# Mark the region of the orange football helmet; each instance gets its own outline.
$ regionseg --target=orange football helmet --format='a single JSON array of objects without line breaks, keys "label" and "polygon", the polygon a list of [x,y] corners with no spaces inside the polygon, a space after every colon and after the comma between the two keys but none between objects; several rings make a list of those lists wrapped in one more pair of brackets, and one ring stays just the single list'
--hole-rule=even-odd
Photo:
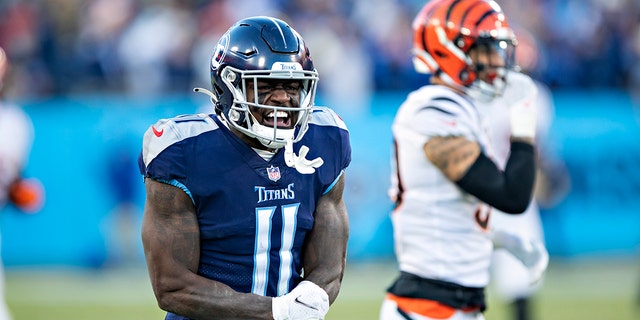
[{"label": "orange football helmet", "polygon": [[[413,43],[413,57],[414,67],[417,72],[437,75],[447,83],[469,94],[471,89],[478,89],[483,95],[492,97],[501,93],[504,86],[504,79],[507,69],[515,69],[515,47],[517,43],[515,35],[499,5],[495,1],[481,0],[432,0],[425,5],[413,21],[414,38]],[[481,63],[469,56],[472,49],[485,52],[490,57],[500,57],[499,62],[492,58],[488,63]],[[485,76],[480,76],[479,72],[484,72]]]}]

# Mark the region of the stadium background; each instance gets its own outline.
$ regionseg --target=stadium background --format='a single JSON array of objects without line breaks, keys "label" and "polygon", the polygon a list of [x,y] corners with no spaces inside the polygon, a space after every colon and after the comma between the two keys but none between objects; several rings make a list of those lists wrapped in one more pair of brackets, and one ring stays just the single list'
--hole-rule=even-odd
[{"label": "stadium background", "polygon": [[[6,91],[10,100],[22,105],[33,119],[36,137],[26,174],[41,179],[47,191],[46,205],[38,215],[22,215],[9,208],[1,213],[2,256],[7,272],[7,298],[18,319],[95,319],[106,305],[115,310],[108,317],[140,319],[136,314],[158,315],[146,277],[139,235],[144,193],[136,162],[143,132],[159,118],[209,109],[207,97],[189,92],[193,86],[208,87],[207,64],[213,41],[236,18],[260,13],[284,17],[306,37],[321,75],[318,103],[334,107],[350,126],[354,154],[345,195],[350,215],[349,269],[340,303],[332,319],[372,319],[341,310],[374,309],[394,271],[389,214],[391,205],[386,196],[389,172],[390,126],[394,111],[406,94],[425,80],[412,73],[409,56],[411,19],[423,2],[406,0],[298,1],[256,1],[17,0],[0,2],[0,42],[13,60],[13,79]],[[560,202],[541,212],[551,258],[550,274],[540,298],[545,319],[630,319],[639,284],[638,247],[640,236],[640,105],[636,99],[640,78],[640,5],[633,1],[505,0],[502,5],[513,20],[535,32],[541,49],[540,62],[533,75],[551,87],[556,110],[549,141],[570,172],[571,190]],[[598,309],[624,310],[620,316],[600,316]],[[584,313],[562,314],[559,308],[585,309]]]},{"label": "stadium background", "polygon": [[[3,216],[3,258],[7,266],[34,265],[67,265],[96,268],[119,263],[127,246],[137,246],[136,260],[142,257],[138,234],[144,199],[144,186],[137,170],[137,159],[144,131],[158,119],[209,107],[206,96],[193,93],[189,96],[153,98],[148,100],[101,96],[48,99],[43,101],[24,103],[25,109],[32,117],[37,135],[26,175],[40,178],[47,189],[46,205],[38,215],[26,216],[9,212]],[[618,92],[583,94],[556,92],[557,115],[550,135],[568,169],[572,181],[571,190],[559,204],[542,212],[547,242],[551,255],[567,258],[600,255],[635,255],[640,237],[638,202],[640,195],[640,125],[628,95]],[[404,95],[374,95],[370,113],[344,117],[352,136],[353,158],[345,197],[349,211],[352,228],[348,252],[351,262],[392,257],[393,252],[389,219],[391,204],[385,194],[388,183],[391,142],[390,127],[393,115],[391,106],[400,104]],[[132,223],[135,234],[126,245],[118,242],[124,227],[120,222]],[[599,112],[605,102],[608,106],[605,117]]]}]

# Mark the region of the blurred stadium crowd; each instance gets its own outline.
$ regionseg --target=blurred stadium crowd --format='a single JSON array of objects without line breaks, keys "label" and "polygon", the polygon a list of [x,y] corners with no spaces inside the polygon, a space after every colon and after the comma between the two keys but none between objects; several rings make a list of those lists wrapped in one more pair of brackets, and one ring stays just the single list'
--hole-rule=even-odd
[{"label": "blurred stadium crowd", "polygon": [[[13,99],[36,98],[83,93],[114,92],[141,95],[156,95],[188,92],[193,86],[209,86],[208,66],[210,55],[217,39],[232,23],[242,17],[261,14],[277,16],[288,21],[302,34],[309,45],[321,77],[320,94],[338,99],[360,99],[375,91],[410,90],[423,83],[413,71],[410,58],[411,22],[424,0],[123,0],[2,0],[0,4],[0,46],[5,48],[13,65],[13,80],[7,94]],[[533,76],[553,88],[623,88],[632,92],[640,90],[640,2],[636,0],[503,0],[499,2],[513,23],[530,30],[536,37],[541,54]]]}]

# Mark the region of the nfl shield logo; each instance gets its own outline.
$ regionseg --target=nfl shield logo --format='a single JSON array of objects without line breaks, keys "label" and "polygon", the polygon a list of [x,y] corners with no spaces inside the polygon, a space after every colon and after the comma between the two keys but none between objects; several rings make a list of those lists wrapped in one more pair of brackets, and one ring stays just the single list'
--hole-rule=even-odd
[{"label": "nfl shield logo", "polygon": [[276,167],[272,166],[268,168],[267,167],[268,178],[273,181],[276,182],[281,178],[279,167]]}]

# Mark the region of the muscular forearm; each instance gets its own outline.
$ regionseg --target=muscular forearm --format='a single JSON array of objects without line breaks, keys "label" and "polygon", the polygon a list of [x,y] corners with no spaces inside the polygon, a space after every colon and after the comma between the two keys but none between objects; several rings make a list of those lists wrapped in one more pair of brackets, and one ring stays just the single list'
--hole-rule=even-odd
[{"label": "muscular forearm", "polygon": [[341,197],[344,184],[342,177],[333,191],[321,199],[316,210],[315,222],[313,230],[308,236],[305,253],[303,259],[305,275],[305,279],[313,282],[325,290],[328,295],[331,304],[337,297],[340,289],[346,263],[346,251],[349,232],[349,222],[346,207]]},{"label": "muscular forearm", "polygon": [[221,283],[214,281],[195,275],[189,275],[194,279],[190,281],[181,281],[183,283],[191,282],[191,285],[183,287],[180,290],[174,291],[159,289],[154,285],[159,306],[166,311],[181,315],[193,319],[263,319],[272,320],[271,302],[271,298],[248,293],[240,293]]},{"label": "muscular forearm", "polygon": [[[308,250],[305,260],[305,279],[315,283],[326,291],[329,297],[330,304],[334,302],[337,297],[340,289],[346,263],[346,248],[341,244],[347,236],[343,234],[337,234],[334,238],[325,240],[321,248],[314,246],[314,249]],[[326,262],[331,261],[331,263]]]}]

